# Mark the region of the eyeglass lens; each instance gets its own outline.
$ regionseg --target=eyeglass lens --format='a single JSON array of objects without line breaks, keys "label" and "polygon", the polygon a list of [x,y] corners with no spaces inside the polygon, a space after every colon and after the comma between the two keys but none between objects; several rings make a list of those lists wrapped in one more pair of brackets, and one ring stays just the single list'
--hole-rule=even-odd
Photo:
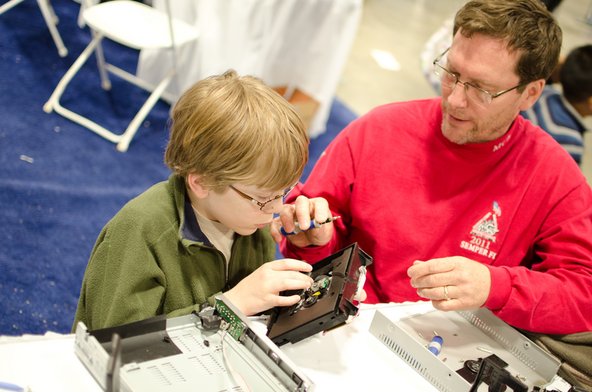
[{"label": "eyeglass lens", "polygon": [[435,61],[434,66],[434,71],[436,75],[441,79],[442,86],[451,89],[455,89],[456,85],[461,84],[469,100],[485,105],[490,104],[492,99],[491,95],[484,91],[479,89],[472,85],[468,83],[460,81],[457,75],[447,70]]}]

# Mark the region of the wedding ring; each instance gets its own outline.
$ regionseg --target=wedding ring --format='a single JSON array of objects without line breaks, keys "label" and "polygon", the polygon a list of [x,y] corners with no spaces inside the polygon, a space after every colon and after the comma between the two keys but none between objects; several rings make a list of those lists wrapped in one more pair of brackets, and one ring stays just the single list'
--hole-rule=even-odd
[{"label": "wedding ring", "polygon": [[447,285],[443,287],[444,291],[444,297],[446,301],[450,300],[450,299],[448,291],[448,287]]}]

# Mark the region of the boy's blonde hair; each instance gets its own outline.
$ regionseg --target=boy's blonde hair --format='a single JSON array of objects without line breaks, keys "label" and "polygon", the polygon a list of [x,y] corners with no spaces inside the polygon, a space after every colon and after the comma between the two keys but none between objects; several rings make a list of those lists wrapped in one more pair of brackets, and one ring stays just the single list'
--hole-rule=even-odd
[{"label": "boy's blonde hair", "polygon": [[257,78],[250,76],[240,76],[232,69],[223,74],[209,77],[198,82],[183,94],[173,108],[170,126],[170,138],[165,154],[165,163],[176,173],[184,177],[191,173],[202,175],[203,185],[221,191],[230,184],[239,183],[257,186],[262,189],[277,190],[286,188],[298,182],[308,158],[309,139],[304,124],[292,106],[281,96]]}]

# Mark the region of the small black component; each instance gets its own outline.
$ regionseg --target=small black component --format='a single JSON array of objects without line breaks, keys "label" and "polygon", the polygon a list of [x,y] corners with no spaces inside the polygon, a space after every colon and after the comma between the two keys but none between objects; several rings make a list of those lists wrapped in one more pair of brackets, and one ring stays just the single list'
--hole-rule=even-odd
[{"label": "small black component", "polygon": [[479,371],[481,362],[481,358],[478,359],[480,360],[468,360],[464,362],[464,366],[471,372],[475,374],[477,374]]},{"label": "small black component", "polygon": [[[467,360],[463,363],[463,367],[457,371],[458,374],[471,384],[475,381],[480,370],[481,364],[483,360],[481,357],[476,359],[471,359]],[[507,363],[495,354],[492,354],[486,358],[486,359],[496,365],[500,368],[504,368],[508,366],[508,363]],[[487,375],[483,382],[489,385],[490,381]]]},{"label": "small black component", "polygon": [[[111,355],[116,347],[120,351],[122,364],[126,364],[134,362],[140,362],[164,357],[176,354],[181,353],[180,349],[176,346],[168,336],[166,329],[166,315],[160,315],[151,318],[117,326],[97,330],[89,331],[89,334],[95,337],[101,344],[107,353]],[[117,345],[113,345],[113,335],[118,334],[120,341]]]},{"label": "small black component", "polygon": [[567,391],[570,392],[587,392],[587,390],[585,388],[577,386],[571,386],[571,388]]},{"label": "small black component", "polygon": [[200,311],[197,315],[201,321],[202,327],[206,330],[218,330],[220,327],[222,319],[216,312],[215,308],[207,304],[202,304],[200,310]]},{"label": "small black component", "polygon": [[211,346],[210,345],[209,341],[206,339],[204,339],[203,344],[207,347]]},{"label": "small black component", "polygon": [[120,368],[122,365],[122,357],[121,353],[122,349],[122,343],[120,335],[116,333],[113,333],[111,343],[111,347],[112,349],[109,358],[107,366],[106,382],[107,382],[106,392],[120,392]]},{"label": "small black component", "polygon": [[504,392],[508,387],[515,392],[528,392],[528,387],[515,377],[510,374],[504,367],[500,362],[505,363],[502,359],[496,360],[493,355],[481,360],[477,376],[469,392],[477,392],[480,385],[484,382],[489,386],[488,391],[491,392]]}]

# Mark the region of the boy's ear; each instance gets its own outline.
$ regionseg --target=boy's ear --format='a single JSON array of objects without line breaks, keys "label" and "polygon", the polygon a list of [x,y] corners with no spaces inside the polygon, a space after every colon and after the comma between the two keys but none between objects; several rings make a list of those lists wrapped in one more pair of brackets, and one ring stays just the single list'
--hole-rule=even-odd
[{"label": "boy's ear", "polygon": [[521,103],[520,110],[523,111],[529,109],[536,102],[540,96],[545,86],[545,79],[540,79],[529,83],[526,88],[525,91],[527,95],[526,99]]},{"label": "boy's ear", "polygon": [[187,175],[187,185],[190,191],[198,198],[203,198],[208,197],[209,189],[203,185],[202,180],[203,176],[196,174],[192,173]]}]

